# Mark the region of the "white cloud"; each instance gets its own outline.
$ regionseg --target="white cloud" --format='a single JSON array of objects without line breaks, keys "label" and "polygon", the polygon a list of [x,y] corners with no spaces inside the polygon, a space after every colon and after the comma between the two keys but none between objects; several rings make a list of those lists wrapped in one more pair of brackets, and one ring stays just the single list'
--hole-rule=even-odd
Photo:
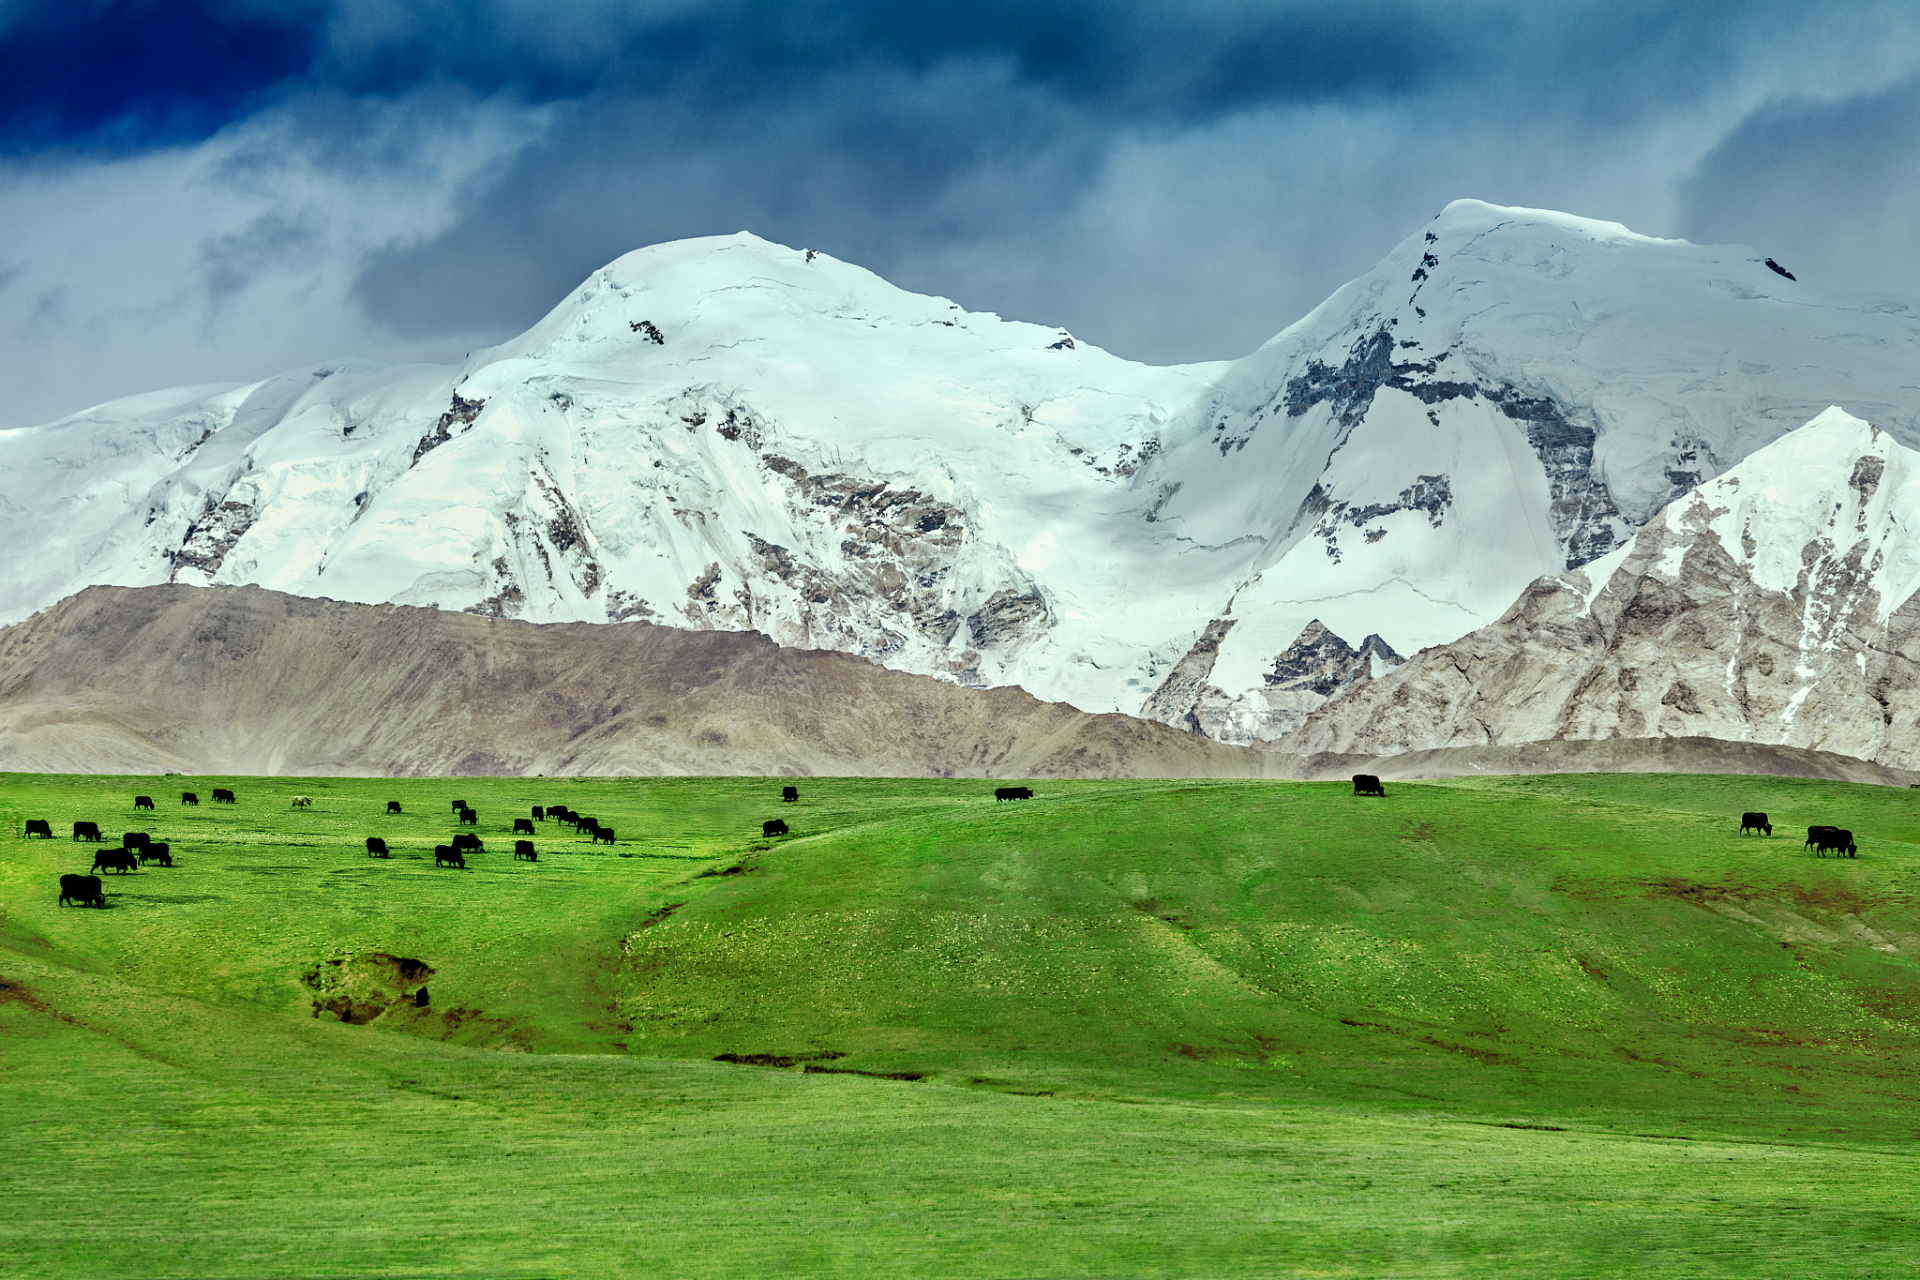
[{"label": "white cloud", "polygon": [[[1896,85],[1920,55],[1912,18],[1884,5],[1806,14],[1782,4],[1739,23],[1694,15],[1677,34],[1617,9],[1597,28],[1618,48],[1488,17],[1405,80],[1306,97],[1226,95],[1205,109],[1121,111],[1121,90],[1035,76],[1014,56],[974,51],[889,63],[859,51],[790,79],[777,59],[764,76],[714,72],[670,84],[617,78],[545,107],[429,89],[387,98],[298,96],[203,143],[125,158],[77,156],[0,163],[0,427],[36,423],[120,395],[191,382],[248,380],[329,358],[449,359],[528,324],[602,261],[656,239],[747,230],[859,262],[905,286],[1018,318],[1059,325],[1124,355],[1158,361],[1230,358],[1264,342],[1457,196],[1565,209],[1657,234],[1732,235],[1747,225],[1819,270],[1823,245],[1861,271],[1917,242],[1909,147],[1885,164],[1861,147],[1815,198],[1769,147],[1821,148],[1822,131],[1909,118]],[[426,40],[444,56],[511,58],[453,6],[349,2],[335,7],[331,48],[346,63]],[[483,9],[558,63],[619,61],[622,5],[598,0],[549,28],[533,0],[499,0]],[[1802,112],[1810,127],[1763,112],[1784,97],[1843,103],[1885,89],[1885,111]]]},{"label": "white cloud", "polygon": [[349,355],[391,362],[458,357],[467,338],[455,326],[430,341],[396,341],[367,320],[348,292],[360,260],[374,247],[436,232],[456,215],[462,193],[543,130],[548,113],[511,104],[418,95],[384,105],[296,103],[232,127],[200,144],[104,161],[37,162],[0,169],[0,223],[9,229],[0,270],[0,428],[41,422],[119,396],[171,385],[258,379],[296,365]]}]

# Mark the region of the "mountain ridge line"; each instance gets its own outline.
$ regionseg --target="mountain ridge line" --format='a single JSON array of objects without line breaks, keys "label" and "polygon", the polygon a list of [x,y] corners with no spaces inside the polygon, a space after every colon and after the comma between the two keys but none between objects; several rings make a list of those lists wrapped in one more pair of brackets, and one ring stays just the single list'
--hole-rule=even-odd
[{"label": "mountain ridge line", "polygon": [[405,776],[479,774],[626,776],[706,774],[1022,777],[1344,778],[1362,770],[1393,779],[1524,772],[1641,771],[1765,773],[1904,785],[1920,776],[1827,752],[1700,739],[1615,740],[1418,751],[1391,758],[1325,752],[1309,757],[1231,746],[1147,720],[1044,702],[1015,687],[980,690],[891,670],[847,653],[785,648],[756,633],[690,631],[647,624],[531,623],[408,606],[355,604],[244,587],[91,587],[0,633],[0,769],[19,772]]}]

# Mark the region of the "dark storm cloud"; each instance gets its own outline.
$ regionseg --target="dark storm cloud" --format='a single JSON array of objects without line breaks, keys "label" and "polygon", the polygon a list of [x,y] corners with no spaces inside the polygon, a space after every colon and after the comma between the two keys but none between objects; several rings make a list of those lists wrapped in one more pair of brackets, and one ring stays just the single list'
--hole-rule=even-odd
[{"label": "dark storm cloud", "polygon": [[79,145],[126,150],[202,137],[255,108],[273,87],[303,73],[321,50],[317,8],[296,3],[258,7],[215,0],[63,0],[53,3],[15,3],[0,12],[0,147],[11,154]]},{"label": "dark storm cloud", "polygon": [[1908,79],[1881,91],[1824,102],[1797,100],[1768,105],[1749,116],[1705,157],[1683,188],[1682,234],[1693,240],[1746,244],[1787,264],[1800,279],[1835,289],[1920,295],[1920,79]]},{"label": "dark storm cloud", "polygon": [[[1093,340],[1148,359],[1231,355],[1271,334],[1457,194],[1526,200],[1526,182],[1489,190],[1478,168],[1435,173],[1421,149],[1445,154],[1468,128],[1514,172],[1565,165],[1602,132],[1628,130],[1672,100],[1695,100],[1732,74],[1738,51],[1759,30],[1792,31],[1807,15],[1790,5],[1560,5],[1414,3],[1110,4],[1091,22],[1084,6],[990,1],[964,6],[734,2],[645,11],[582,7],[557,26],[540,26],[540,10],[499,3],[428,21],[426,9],[342,10],[334,26],[328,75],[362,85],[387,85],[425,71],[532,94],[586,91],[565,103],[553,128],[515,163],[468,192],[445,232],[375,254],[355,289],[371,317],[412,338],[482,326],[504,334],[531,321],[598,265],[644,243],[745,229],[861,263],[908,287],[949,293],[966,304],[1071,325]],[[1363,140],[1399,172],[1385,228],[1369,216],[1344,219],[1375,237],[1352,255],[1307,254],[1256,303],[1243,298],[1213,312],[1095,289],[1068,303],[1049,274],[1065,260],[1098,274],[1115,265],[1071,239],[1076,211],[1109,175],[1121,140],[1175,136],[1255,113],[1335,105],[1361,111],[1412,102],[1422,109],[1380,128],[1400,136]],[[1235,224],[1266,218],[1291,162],[1283,129],[1238,162],[1260,173],[1248,203],[1214,211]],[[1026,280],[939,278],[928,262],[987,253],[1034,260]],[[1174,254],[1193,254],[1210,218]],[[1247,269],[1281,275],[1269,261]]]},{"label": "dark storm cloud", "polygon": [[600,96],[568,108],[545,144],[533,146],[474,192],[451,229],[422,243],[389,248],[370,259],[357,288],[370,313],[408,335],[481,325],[514,329],[537,317],[596,267],[638,246],[684,237],[748,230],[882,269],[910,258],[918,245],[973,239],[1005,225],[1042,225],[1064,192],[1084,187],[1102,157],[1075,113],[1047,96],[1010,85],[996,67],[964,67],[927,77],[863,75],[857,88],[781,112],[666,97],[645,99]]},{"label": "dark storm cloud", "polygon": [[905,5],[895,0],[700,0],[690,3],[537,2],[521,0],[15,0],[0,13],[0,130],[15,149],[101,139],[137,146],[200,135],[246,114],[271,93],[317,88],[390,96],[430,83],[457,83],[481,94],[509,91],[531,101],[568,100],[599,93],[644,97],[696,88],[713,102],[772,101],[843,79],[847,68],[866,65],[920,74],[954,61],[1001,61],[1016,77],[1109,119],[1191,121],[1263,104],[1367,94],[1403,94],[1434,83],[1483,78],[1550,79],[1552,91],[1614,106],[1695,92],[1731,39],[1769,23],[1789,32],[1808,7],[1775,2],[1534,4],[1508,0],[1445,4],[1412,0],[1112,0],[1099,6],[1030,0]]},{"label": "dark storm cloud", "polygon": [[431,78],[458,81],[484,93],[508,88],[537,100],[580,97],[595,91],[642,96],[697,85],[718,99],[776,98],[841,77],[850,66],[886,67],[916,75],[955,61],[1003,61],[1016,78],[1113,120],[1189,122],[1261,105],[1369,95],[1402,95],[1438,84],[1498,84],[1618,117],[1702,94],[1724,73],[1729,57],[1756,36],[1790,44],[1806,31],[1830,27],[1835,8],[1869,19],[1886,4],[1811,4],[1789,0],[1591,0],[1543,5],[1527,0],[1113,0],[1094,6],[1050,0],[1009,0],[908,4],[893,0],[704,0],[681,4],[482,2],[336,0],[314,77],[362,92],[397,92]]},{"label": "dark storm cloud", "polygon": [[583,5],[564,11],[506,2],[468,6],[339,6],[324,74],[363,89],[387,91],[414,83],[424,74],[457,79],[481,90],[511,88],[535,97],[573,97],[596,89],[637,94],[698,83],[725,99],[774,95],[838,76],[849,66],[863,64],[924,73],[952,60],[1004,60],[1027,82],[1044,85],[1072,100],[1126,116],[1203,116],[1246,104],[1360,90],[1403,91],[1450,55],[1448,24],[1434,21],[1421,5],[1360,0],[1299,0],[1278,4],[1106,3],[1094,11],[1082,4],[985,0],[966,4],[825,3],[714,0],[694,5]]},{"label": "dark storm cloud", "polygon": [[323,87],[359,94],[398,95],[426,83],[457,83],[484,94],[508,90],[532,101],[573,99],[599,92],[646,95],[696,86],[713,100],[769,99],[801,91],[861,63],[923,73],[952,60],[1005,59],[1026,80],[1122,117],[1201,117],[1249,104],[1358,91],[1401,92],[1458,58],[1449,30],[1421,5],[1383,0],[1299,0],[1278,4],[1108,3],[1094,11],[1077,4],[992,0],[947,4],[732,1],[657,4],[319,0],[30,0],[0,12],[0,130],[16,150],[86,142],[128,147],[202,136],[255,108],[271,91]]},{"label": "dark storm cloud", "polygon": [[1920,8],[1884,0],[1206,0],[886,2],[874,0],[0,0],[0,214],[16,279],[0,293],[0,376],[17,422],[171,379],[253,378],[317,358],[442,359],[524,328],[604,262],[650,242],[744,230],[867,266],[903,286],[1018,318],[1060,325],[1125,355],[1159,361],[1237,356],[1295,319],[1457,196],[1566,209],[1656,233],[1749,242],[1833,282],[1920,291],[1912,218]]}]

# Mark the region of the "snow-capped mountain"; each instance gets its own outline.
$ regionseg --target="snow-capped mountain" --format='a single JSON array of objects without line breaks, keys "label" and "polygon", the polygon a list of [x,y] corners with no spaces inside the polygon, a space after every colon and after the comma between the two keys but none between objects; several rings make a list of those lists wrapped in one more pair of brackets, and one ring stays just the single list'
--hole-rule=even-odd
[{"label": "snow-capped mountain", "polygon": [[451,367],[317,366],[250,386],[188,389],[116,402],[46,427],[0,434],[0,621],[17,619],[89,584],[252,583],[300,595],[424,605],[543,621],[651,620],[689,628],[760,629],[784,644],[861,652],[889,666],[975,684],[1011,683],[1088,710],[1142,712],[1234,742],[1275,740],[1332,694],[1382,676],[1414,649],[1453,640],[1497,617],[1529,581],[1611,552],[1669,498],[1836,402],[1915,444],[1920,316],[1900,301],[1826,298],[1743,251],[1647,239],[1614,224],[1461,201],[1313,313],[1240,362],[1158,369],[1121,360],[1064,334],[900,291],[860,268],[744,235],[653,246],[600,270],[524,336]]},{"label": "snow-capped mountain", "polygon": [[861,652],[895,667],[980,684],[1028,683],[1081,705],[1111,709],[1129,697],[1107,677],[1178,656],[1218,598],[1218,570],[1187,573],[1175,531],[1143,523],[1129,478],[1160,446],[1160,431],[1206,387],[1212,368],[1157,369],[1122,361],[1055,330],[967,313],[948,301],[909,294],[854,266],[742,235],[659,246],[629,254],[594,275],[529,332],[454,369],[320,365],[258,384],[125,401],[2,440],[5,534],[13,547],[2,592],[11,619],[88,583],[253,583],[294,594],[431,606],[548,621],[647,619],[690,628],[759,629],[784,644]]},{"label": "snow-capped mountain", "polygon": [[1920,455],[1866,422],[1833,408],[1668,505],[1625,545],[1583,568],[1537,580],[1497,623],[1417,656],[1396,671],[1316,711],[1286,742],[1289,750],[1394,754],[1431,748],[1613,738],[1702,737],[1820,749],[1911,769],[1920,759]]},{"label": "snow-capped mountain", "polygon": [[1183,666],[1194,693],[1180,706],[1161,701],[1158,718],[1196,723],[1226,741],[1273,739],[1299,720],[1301,696],[1289,688],[1281,651],[1317,621],[1350,641],[1374,633],[1399,654],[1450,641],[1498,617],[1531,580],[1606,555],[1673,497],[1835,404],[1872,419],[1907,443],[1920,445],[1920,304],[1893,298],[1834,298],[1797,281],[1750,251],[1647,238],[1614,223],[1458,201],[1376,267],[1224,374],[1142,479],[1161,494],[1153,513],[1202,545],[1261,538],[1245,579],[1200,635],[1212,651]]}]

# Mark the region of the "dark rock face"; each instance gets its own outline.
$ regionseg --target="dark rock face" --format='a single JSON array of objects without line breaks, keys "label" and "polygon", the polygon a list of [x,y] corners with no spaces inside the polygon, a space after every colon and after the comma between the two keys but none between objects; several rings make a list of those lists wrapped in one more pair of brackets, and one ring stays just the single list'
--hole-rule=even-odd
[{"label": "dark rock face", "polygon": [[1547,473],[1551,497],[1551,517],[1568,568],[1576,568],[1609,553],[1631,533],[1604,482],[1592,471],[1596,434],[1592,426],[1572,420],[1558,404],[1549,398],[1521,396],[1508,387],[1485,392],[1504,414],[1521,425]]},{"label": "dark rock face", "polygon": [[[1525,395],[1509,384],[1439,377],[1450,351],[1420,362],[1394,362],[1393,319],[1386,319],[1370,333],[1355,340],[1346,359],[1337,369],[1315,359],[1287,383],[1283,395],[1287,417],[1299,417],[1319,403],[1330,402],[1335,418],[1349,431],[1364,418],[1381,386],[1404,391],[1428,405],[1483,397],[1520,426],[1547,473],[1551,495],[1551,515],[1567,568],[1579,567],[1615,549],[1630,532],[1606,485],[1594,470],[1595,428],[1550,397]],[[1695,473],[1676,489],[1682,492],[1701,478]],[[1245,441],[1221,440],[1222,453]]]},{"label": "dark rock face", "polygon": [[1397,667],[1404,660],[1377,634],[1368,636],[1357,650],[1316,619],[1301,634],[1276,660],[1271,671],[1264,674],[1263,679],[1268,688],[1305,691],[1329,698],[1360,682],[1371,679],[1376,666]]},{"label": "dark rock face", "polygon": [[[1344,524],[1359,529],[1390,514],[1411,510],[1424,511],[1432,528],[1442,527],[1447,509],[1454,503],[1449,478],[1443,475],[1421,475],[1412,486],[1402,490],[1394,502],[1356,506],[1330,499],[1321,486],[1316,484],[1303,505],[1295,523],[1312,520],[1311,536],[1321,539],[1329,558],[1338,563],[1341,559],[1339,547],[1340,526]],[[1367,542],[1374,542],[1387,535],[1383,527],[1364,532]]]},{"label": "dark rock face", "polygon": [[1208,682],[1221,643],[1236,624],[1232,618],[1215,618],[1210,621],[1188,651],[1142,707],[1141,715],[1146,718],[1181,727],[1199,735],[1207,732],[1198,715],[1198,705],[1208,692],[1222,697]]},{"label": "dark rock face", "polygon": [[463,432],[469,429],[485,405],[485,400],[466,400],[456,391],[452,394],[450,408],[437,420],[434,427],[421,438],[414,451],[411,462],[416,464],[427,453],[452,439],[457,430]]},{"label": "dark rock face", "polygon": [[1376,391],[1394,376],[1392,324],[1389,320],[1372,333],[1356,339],[1345,362],[1335,369],[1318,360],[1310,361],[1305,372],[1287,381],[1284,394],[1287,417],[1300,417],[1316,404],[1332,401],[1334,416],[1348,429],[1358,424],[1370,407]]},{"label": "dark rock face", "polygon": [[182,546],[173,554],[170,581],[178,581],[180,570],[197,570],[210,577],[217,572],[232,549],[245,535],[258,516],[258,510],[250,503],[232,501],[210,502],[206,514],[189,528]]},{"label": "dark rock face", "polygon": [[978,610],[968,616],[967,621],[972,645],[984,648],[1006,647],[1026,640],[1044,630],[1050,621],[1048,607],[1037,593],[1020,594],[1009,590],[1003,590],[996,593]]},{"label": "dark rock face", "polygon": [[1209,681],[1222,642],[1235,624],[1234,618],[1213,619],[1189,651],[1144,706],[1141,715],[1239,746],[1276,741],[1322,704],[1401,664],[1403,660],[1378,634],[1368,636],[1357,649],[1315,618],[1263,675],[1263,687],[1235,697]]}]

